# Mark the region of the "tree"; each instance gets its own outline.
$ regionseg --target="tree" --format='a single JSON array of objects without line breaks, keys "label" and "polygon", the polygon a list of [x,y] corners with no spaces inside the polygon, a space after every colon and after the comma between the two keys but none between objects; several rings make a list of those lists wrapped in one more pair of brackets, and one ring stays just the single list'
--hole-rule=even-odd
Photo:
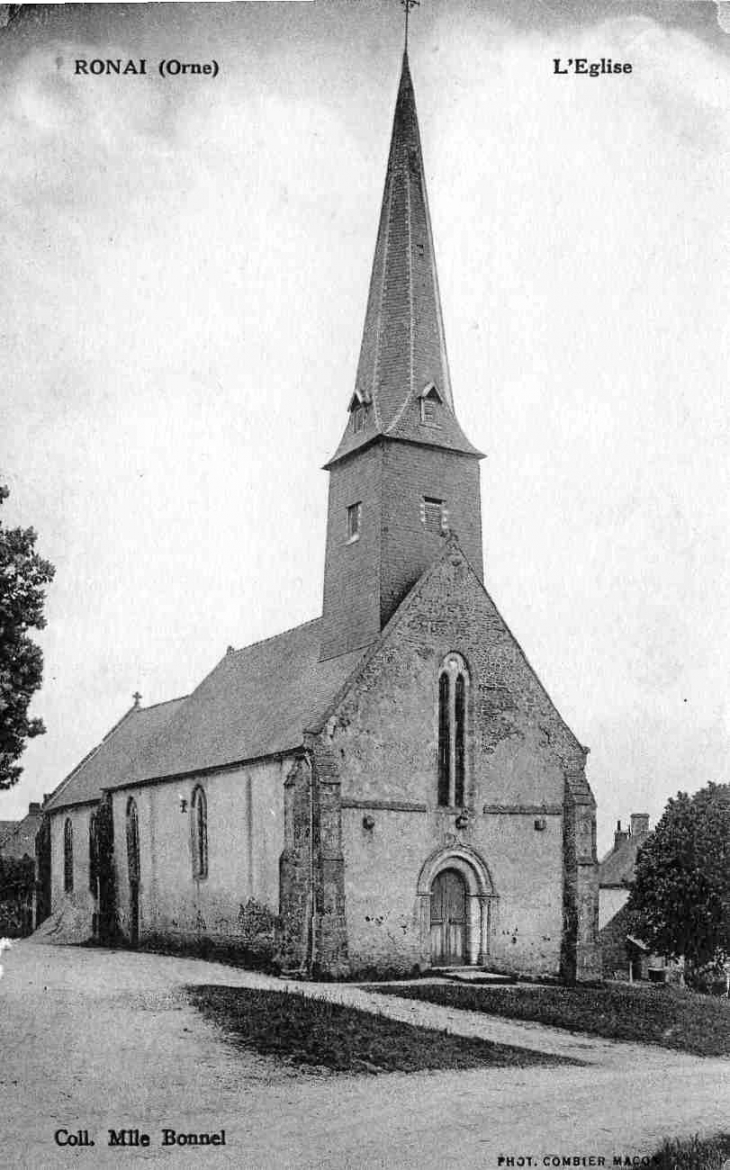
[{"label": "tree", "polygon": [[[45,729],[41,718],[28,718],[28,709],[32,698],[42,681],[43,657],[40,649],[29,636],[28,629],[44,629],[45,588],[54,576],[54,567],[35,552],[36,534],[33,529],[4,528],[0,519],[0,791],[12,787],[20,777],[22,769],[17,763],[29,739],[43,733]],[[9,494],[8,488],[0,483],[0,507]]]},{"label": "tree", "polygon": [[627,905],[636,931],[656,952],[675,958],[683,957],[689,981],[699,968],[723,962],[730,954],[730,786],[711,784],[691,797],[681,792],[669,802],[654,832],[638,853],[635,881]]}]

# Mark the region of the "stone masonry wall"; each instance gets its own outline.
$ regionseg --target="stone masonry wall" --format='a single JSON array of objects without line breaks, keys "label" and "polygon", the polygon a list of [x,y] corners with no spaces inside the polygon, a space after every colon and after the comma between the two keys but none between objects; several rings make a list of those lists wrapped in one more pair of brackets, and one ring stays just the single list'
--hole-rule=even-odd
[{"label": "stone masonry wall", "polygon": [[[461,847],[474,851],[486,864],[494,891],[489,908],[489,962],[493,968],[589,978],[594,970],[597,887],[594,834],[594,803],[584,776],[584,752],[558,714],[456,543],[450,541],[439,561],[409,597],[379,645],[369,655],[350,692],[331,713],[321,733],[340,778],[345,910],[350,967],[424,965],[429,959],[427,899],[418,886],[420,872],[429,856]],[[437,682],[441,661],[453,650],[463,655],[469,670],[466,810],[437,807]],[[580,852],[570,841],[581,833]]]},{"label": "stone masonry wall", "polygon": [[[194,777],[113,792],[117,910],[122,936],[130,936],[130,892],[128,876],[126,833],[126,811],[129,795],[137,802],[140,856],[139,941],[153,938],[191,944],[207,939],[247,950],[267,949],[273,959],[275,948],[275,930],[279,909],[279,865],[284,843],[284,785],[287,763],[270,761],[207,776]],[[196,783],[204,787],[207,804],[208,832],[208,877],[195,878],[192,865],[191,798]],[[184,813],[181,809],[180,796],[187,801]]]}]

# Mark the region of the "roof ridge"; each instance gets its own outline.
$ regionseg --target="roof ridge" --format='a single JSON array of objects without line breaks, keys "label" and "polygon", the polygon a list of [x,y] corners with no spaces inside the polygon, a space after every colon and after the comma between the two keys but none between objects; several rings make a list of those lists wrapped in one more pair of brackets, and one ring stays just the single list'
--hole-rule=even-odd
[{"label": "roof ridge", "polygon": [[275,634],[257,640],[239,648],[228,651],[232,655],[242,653],[255,647],[275,640],[303,628],[314,624],[322,620],[321,616],[306,621]]},{"label": "roof ridge", "polygon": [[150,711],[158,707],[166,705],[170,703],[179,702],[190,697],[190,693],[156,703],[147,705],[147,706],[138,708],[138,711],[143,712]]}]

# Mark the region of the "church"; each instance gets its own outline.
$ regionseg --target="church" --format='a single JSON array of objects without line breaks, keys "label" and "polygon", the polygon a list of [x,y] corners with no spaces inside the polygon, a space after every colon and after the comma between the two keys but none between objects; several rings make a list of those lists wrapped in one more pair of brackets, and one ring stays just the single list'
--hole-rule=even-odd
[{"label": "church", "polygon": [[39,905],[49,937],[121,939],[132,945],[223,945],[297,974],[338,977],[367,972],[472,966],[502,972],[585,980],[600,976],[595,802],[585,775],[586,750],[566,725],[484,587],[479,452],[459,424],[451,387],[414,91],[406,51],[402,65],[359,361],[343,434],[328,463],[329,490],[322,617],[242,649],[230,650],[191,694],[152,707],[135,704],[46,801],[38,843]]}]

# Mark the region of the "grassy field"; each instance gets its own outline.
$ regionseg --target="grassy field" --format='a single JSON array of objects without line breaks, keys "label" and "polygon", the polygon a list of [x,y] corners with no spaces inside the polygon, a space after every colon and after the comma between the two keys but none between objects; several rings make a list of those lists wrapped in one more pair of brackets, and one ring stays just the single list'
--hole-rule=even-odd
[{"label": "grassy field", "polygon": [[652,1159],[652,1167],[656,1170],[722,1170],[730,1156],[730,1134],[723,1134],[711,1139],[701,1139],[697,1137],[685,1140],[667,1141]]},{"label": "grassy field", "polygon": [[607,985],[603,987],[516,986],[495,988],[452,984],[422,984],[399,988],[379,986],[370,989],[381,993],[430,1002],[455,1008],[529,1021],[618,1040],[654,1044],[695,1054],[713,1056],[730,1056],[730,1001],[699,995],[684,989],[668,987]]},{"label": "grassy field", "polygon": [[419,1027],[349,1007],[288,992],[254,990],[214,985],[199,985],[187,989],[191,1001],[207,1018],[221,1027],[232,1040],[259,1053],[275,1055],[295,1064],[346,1072],[379,1072],[459,1069],[575,1063],[533,1052]]}]

